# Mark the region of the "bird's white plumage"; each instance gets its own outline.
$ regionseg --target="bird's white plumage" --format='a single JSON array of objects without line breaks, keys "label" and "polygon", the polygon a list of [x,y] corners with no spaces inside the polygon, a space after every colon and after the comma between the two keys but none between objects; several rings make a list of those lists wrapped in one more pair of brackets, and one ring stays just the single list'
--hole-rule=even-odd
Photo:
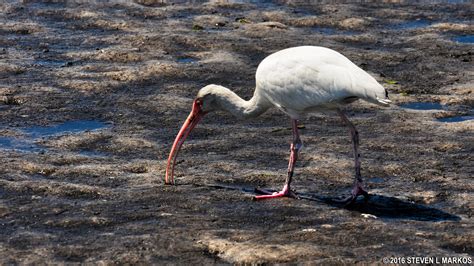
[{"label": "bird's white plumage", "polygon": [[221,110],[228,112],[238,118],[247,118],[259,116],[274,105],[292,117],[293,141],[290,147],[291,152],[287,178],[283,190],[275,194],[258,196],[258,198],[269,198],[285,196],[291,196],[290,184],[298,152],[301,147],[301,142],[298,131],[297,120],[306,113],[327,109],[336,109],[343,120],[350,128],[354,151],[355,165],[355,180],[352,195],[349,199],[351,203],[360,195],[368,196],[367,192],[363,189],[358,149],[358,134],[356,129],[339,108],[340,105],[348,103],[360,98],[373,103],[384,105],[389,103],[387,91],[370,75],[339,53],[327,48],[311,46],[303,46],[283,50],[270,55],[261,62],[256,72],[256,88],[253,96],[250,100],[246,101],[230,90],[222,86],[211,84],[200,89],[193,103],[193,109],[180,130],[173,144],[168,160],[165,182],[168,184],[173,183],[173,174],[174,164],[178,151],[186,138],[202,116],[212,111]]},{"label": "bird's white plumage", "polygon": [[258,67],[256,74],[256,89],[255,93],[265,98],[273,104],[294,118],[299,118],[302,114],[315,110],[333,108],[337,107],[348,99],[357,97],[373,103],[385,105],[388,103],[385,90],[375,79],[344,56],[337,52],[328,48],[313,46],[300,46],[279,51],[265,58]]}]

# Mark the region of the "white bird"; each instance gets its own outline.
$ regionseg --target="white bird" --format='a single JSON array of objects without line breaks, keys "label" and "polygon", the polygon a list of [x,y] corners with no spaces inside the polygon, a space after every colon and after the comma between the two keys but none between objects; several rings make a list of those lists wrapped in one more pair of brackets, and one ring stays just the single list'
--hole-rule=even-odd
[{"label": "white bird", "polygon": [[291,117],[293,132],[293,140],[290,146],[290,155],[287,179],[281,191],[272,193],[262,190],[258,190],[263,194],[255,197],[259,199],[296,196],[290,189],[295,163],[302,145],[298,131],[297,120],[302,118],[305,114],[325,110],[333,110],[337,112],[344,122],[350,129],[353,144],[355,167],[355,180],[351,195],[343,201],[350,204],[360,195],[369,196],[363,187],[363,182],[360,172],[360,156],[358,150],[358,131],[339,108],[358,99],[385,106],[389,105],[388,92],[371,76],[340,53],[325,47],[309,46],[302,46],[285,49],[272,54],[265,58],[259,65],[256,72],[256,86],[253,97],[247,102],[227,88],[217,85],[209,85],[200,89],[193,103],[192,110],[176,137],[169,155],[165,180],[165,184],[174,184],[173,178],[175,161],[181,146],[189,134],[204,115],[212,111],[219,110],[227,111],[238,118],[249,118],[258,116],[270,108],[276,107]]}]

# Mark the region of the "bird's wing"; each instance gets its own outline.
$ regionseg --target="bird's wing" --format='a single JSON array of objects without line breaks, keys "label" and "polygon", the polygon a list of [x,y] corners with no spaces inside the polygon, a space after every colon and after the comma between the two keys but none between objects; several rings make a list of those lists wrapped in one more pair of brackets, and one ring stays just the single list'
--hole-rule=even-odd
[{"label": "bird's wing", "polygon": [[344,69],[339,66],[328,64],[321,64],[317,66],[313,64],[308,64],[304,61],[286,60],[284,64],[278,64],[270,68],[274,70],[266,73],[261,73],[257,79],[257,87],[262,88],[267,98],[275,104],[284,107],[302,111],[306,109],[338,101],[345,98],[352,96],[351,90],[354,86],[354,79]]},{"label": "bird's wing", "polygon": [[302,112],[302,111],[316,107],[340,102],[342,100],[349,97],[370,98],[377,95],[372,91],[375,87],[378,91],[381,85],[371,76],[344,57],[340,58],[325,58],[308,56],[308,57],[285,58],[284,60],[269,60],[263,67],[257,71],[257,87],[262,88],[267,98],[276,105]]}]

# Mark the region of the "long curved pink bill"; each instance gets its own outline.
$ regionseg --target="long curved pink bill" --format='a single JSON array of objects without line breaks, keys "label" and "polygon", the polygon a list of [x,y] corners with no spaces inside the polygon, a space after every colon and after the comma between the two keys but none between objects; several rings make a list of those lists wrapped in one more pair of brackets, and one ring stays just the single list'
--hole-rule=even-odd
[{"label": "long curved pink bill", "polygon": [[193,104],[193,108],[191,112],[182,126],[173,143],[173,145],[169,155],[167,165],[165,179],[165,184],[174,184],[174,168],[177,156],[179,152],[182,145],[190,133],[202,118],[203,114],[201,111],[200,105],[195,100]]}]

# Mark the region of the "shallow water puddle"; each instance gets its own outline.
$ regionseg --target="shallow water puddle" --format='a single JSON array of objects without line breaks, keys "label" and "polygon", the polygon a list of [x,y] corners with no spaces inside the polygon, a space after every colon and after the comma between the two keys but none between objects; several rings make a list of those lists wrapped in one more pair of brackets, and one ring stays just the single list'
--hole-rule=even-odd
[{"label": "shallow water puddle", "polygon": [[39,146],[34,143],[30,140],[25,140],[14,137],[0,137],[0,149],[7,150],[14,150],[24,152],[38,152],[41,150]]},{"label": "shallow water puddle", "polygon": [[76,121],[70,121],[53,126],[45,127],[36,126],[22,129],[23,132],[26,133],[26,138],[6,137],[0,137],[0,149],[7,150],[12,150],[24,152],[35,152],[44,151],[45,149],[35,143],[36,140],[53,136],[57,136],[69,134],[74,134],[103,129],[107,127],[107,124],[99,121],[89,120],[78,120]]},{"label": "shallow water puddle", "polygon": [[371,183],[384,183],[385,181],[385,179],[381,177],[375,177],[368,179],[368,182]]},{"label": "shallow water puddle", "polygon": [[442,122],[449,123],[462,122],[472,120],[474,120],[474,116],[466,115],[468,116],[456,116],[450,117],[438,118],[437,121]]},{"label": "shallow water puddle", "polygon": [[102,129],[108,126],[104,123],[99,121],[89,120],[79,120],[75,121],[70,121],[60,124],[52,126],[47,127],[43,127],[37,126],[23,129],[24,132],[28,134],[33,138],[49,137],[56,135],[64,135],[70,133],[71,134],[97,130]]},{"label": "shallow water puddle", "polygon": [[357,34],[353,31],[350,31],[338,29],[337,28],[325,27],[315,27],[311,29],[315,32],[324,35],[352,35]]},{"label": "shallow water puddle", "polygon": [[[433,102],[411,102],[409,103],[401,104],[400,107],[407,109],[424,111],[441,110],[445,110],[449,109],[446,106],[439,103]],[[472,115],[460,115],[456,116],[439,118],[435,119],[440,122],[450,123],[467,121],[472,120],[474,120],[474,116]]]},{"label": "shallow water puddle", "polygon": [[183,63],[187,64],[196,62],[197,60],[194,58],[186,57],[182,57],[184,58],[178,58],[177,61],[179,63]]},{"label": "shallow water puddle", "polygon": [[390,25],[389,28],[397,30],[410,30],[422,28],[430,26],[433,22],[425,19],[417,19],[415,20],[407,21],[395,24]]},{"label": "shallow water puddle", "polygon": [[102,158],[109,156],[108,154],[102,152],[87,150],[81,150],[77,152],[79,153],[78,154],[85,157]]},{"label": "shallow water puddle", "polygon": [[412,102],[408,103],[402,104],[399,106],[406,109],[419,110],[443,110],[444,108],[444,106],[439,103],[433,102]]},{"label": "shallow water puddle", "polygon": [[474,44],[474,35],[463,35],[459,36],[453,37],[453,40],[460,43]]},{"label": "shallow water puddle", "polygon": [[41,66],[43,67],[54,68],[71,66],[72,64],[72,62],[63,61],[59,60],[41,59],[42,60],[37,60],[35,61],[35,65]]}]

